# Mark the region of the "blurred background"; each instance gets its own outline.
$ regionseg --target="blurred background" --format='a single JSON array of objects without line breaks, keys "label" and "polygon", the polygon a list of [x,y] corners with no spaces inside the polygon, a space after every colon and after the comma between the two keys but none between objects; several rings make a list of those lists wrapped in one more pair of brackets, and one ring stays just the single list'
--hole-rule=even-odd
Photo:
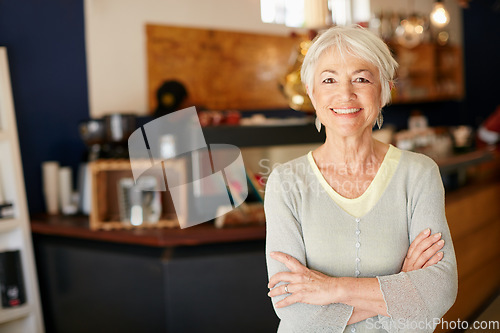
[{"label": "blurred background", "polygon": [[[333,25],[360,24],[385,39],[400,65],[391,104],[384,108],[384,127],[373,134],[379,139],[404,149],[425,153],[438,161],[447,191],[447,215],[458,246],[459,270],[464,281],[463,292],[448,318],[476,318],[496,297],[500,283],[498,268],[486,274],[485,265],[499,267],[499,224],[498,142],[500,134],[500,65],[500,2],[496,0],[259,0],[68,0],[0,1],[0,45],[7,49],[28,210],[32,222],[46,331],[63,332],[77,320],[85,332],[99,326],[91,326],[93,316],[84,325],[79,313],[68,313],[66,305],[79,303],[82,310],[94,302],[89,281],[101,284],[94,293],[105,292],[104,276],[90,274],[92,254],[77,252],[93,246],[109,256],[109,262],[119,262],[113,280],[131,263],[121,254],[143,254],[162,270],[161,278],[151,273],[166,296],[152,303],[166,311],[183,297],[171,290],[188,286],[185,274],[198,274],[215,261],[210,254],[225,252],[251,253],[248,265],[253,268],[257,279],[266,280],[262,251],[265,228],[259,207],[253,218],[227,219],[228,226],[247,223],[257,229],[231,229],[223,236],[211,229],[208,236],[179,234],[176,242],[169,239],[169,222],[152,231],[126,231],[122,224],[111,228],[111,209],[117,217],[120,206],[116,185],[122,175],[124,165],[109,165],[110,161],[128,159],[127,138],[135,130],[158,117],[194,105],[207,143],[228,143],[240,147],[248,175],[249,203],[261,203],[265,179],[274,166],[313,150],[325,137],[314,129],[314,113],[301,85],[298,71],[311,40],[318,32]],[[48,161],[57,162],[58,167],[71,170],[70,200],[49,212],[41,166]],[[196,331],[195,327],[164,323],[162,317],[146,312],[147,321],[136,320],[138,327],[175,331]],[[262,306],[262,320],[251,329],[272,329],[278,323],[265,297],[249,301],[253,308]],[[204,317],[218,332],[226,329],[207,300],[199,310],[182,303],[178,311],[206,312],[217,324]],[[113,302],[117,311],[107,316],[111,330],[119,321],[124,332],[135,327],[120,315],[122,308]],[[57,229],[64,225],[79,225],[74,234],[92,243],[80,244],[68,236],[71,229]],[[162,198],[163,219],[171,219],[171,199]],[[107,295],[112,298],[134,283],[132,277]],[[88,227],[92,209],[100,210],[93,229]],[[164,137],[162,143],[167,155],[176,144]],[[479,245],[473,253],[489,253],[479,261],[466,250]],[[90,264],[76,269],[69,264],[79,260]],[[223,307],[224,311],[246,312],[248,308]],[[191,258],[196,265],[174,261],[180,258]],[[120,248],[105,248],[104,242],[119,243]],[[106,171],[91,185],[96,170]],[[222,274],[234,258],[220,264]],[[140,295],[131,295],[130,303],[142,300]],[[246,323],[247,318],[236,315],[235,322]],[[258,294],[261,286],[249,289],[250,294]],[[142,285],[148,285],[150,276],[143,276]],[[54,274],[62,284],[53,285]],[[101,169],[88,169],[90,165],[101,165]],[[148,297],[155,298],[154,289],[149,290]],[[58,228],[48,232],[47,223]],[[141,261],[139,271],[149,265]],[[171,276],[170,288],[163,284]],[[469,218],[478,222],[468,227]],[[249,280],[246,275],[232,278]],[[201,245],[195,251],[189,244]],[[216,273],[210,281],[221,278]],[[105,206],[92,207],[91,202]],[[101,269],[109,267],[104,260]],[[48,233],[57,238],[44,238]]]}]

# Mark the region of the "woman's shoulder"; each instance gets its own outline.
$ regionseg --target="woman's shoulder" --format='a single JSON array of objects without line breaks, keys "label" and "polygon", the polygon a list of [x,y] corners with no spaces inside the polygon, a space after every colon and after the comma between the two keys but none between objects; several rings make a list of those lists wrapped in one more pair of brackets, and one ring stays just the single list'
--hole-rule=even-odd
[{"label": "woman's shoulder", "polygon": [[[308,160],[307,154],[282,164],[277,164],[272,170],[266,181],[266,198],[269,198],[268,193],[272,192],[277,193],[288,193],[289,196],[292,192],[299,193],[304,184],[308,183],[307,175],[311,173]],[[284,187],[290,189],[294,189],[297,191],[282,191]]]},{"label": "woman's shoulder", "polygon": [[438,169],[438,165],[433,159],[426,155],[421,153],[404,150],[401,150],[401,159],[400,159],[403,169],[407,170],[414,174],[422,174],[422,173],[435,168]]},{"label": "woman's shoulder", "polygon": [[298,171],[303,170],[304,166],[308,166],[308,157],[309,153],[306,154],[301,156],[293,159],[281,164],[277,165],[275,168],[277,172],[290,171],[288,170]]},{"label": "woman's shoulder", "polygon": [[309,160],[308,155],[311,153],[308,153],[284,163],[276,165],[273,169],[271,173],[272,174],[278,175],[283,178],[284,177],[303,177],[308,173],[310,169]]}]

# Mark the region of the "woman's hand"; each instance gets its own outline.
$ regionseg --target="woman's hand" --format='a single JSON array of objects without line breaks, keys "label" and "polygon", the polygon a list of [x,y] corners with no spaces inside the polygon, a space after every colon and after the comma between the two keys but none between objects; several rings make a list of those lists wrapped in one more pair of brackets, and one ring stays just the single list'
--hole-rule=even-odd
[{"label": "woman's hand", "polygon": [[[290,255],[279,252],[271,252],[270,257],[286,265],[290,272],[279,272],[271,277],[268,286],[271,290],[267,295],[273,297],[285,294],[290,294],[290,295],[274,305],[278,308],[285,307],[295,303],[303,303],[319,305],[326,305],[335,302],[335,279],[317,271],[309,269],[303,265],[297,260]],[[275,288],[273,287],[280,282],[286,283]]]},{"label": "woman's hand", "polygon": [[411,244],[408,250],[407,255],[404,261],[402,269],[403,272],[407,272],[427,267],[435,264],[443,258],[443,253],[437,251],[441,250],[444,245],[444,240],[441,240],[441,232],[430,236],[430,229],[426,229],[419,234]]}]

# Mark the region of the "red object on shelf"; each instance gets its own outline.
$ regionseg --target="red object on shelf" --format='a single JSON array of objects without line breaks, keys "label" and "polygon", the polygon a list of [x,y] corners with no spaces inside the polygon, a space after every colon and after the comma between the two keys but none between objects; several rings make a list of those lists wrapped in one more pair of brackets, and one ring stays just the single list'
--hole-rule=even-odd
[{"label": "red object on shelf", "polygon": [[198,113],[199,120],[202,127],[224,125],[239,125],[241,117],[240,111],[234,110],[230,110],[226,111],[202,111]]},{"label": "red object on shelf", "polygon": [[482,126],[484,126],[487,130],[495,132],[500,133],[500,104],[496,109],[486,120],[483,124]]},{"label": "red object on shelf", "polygon": [[500,104],[493,113],[480,125],[476,139],[476,144],[479,149],[489,144],[491,145],[498,144],[500,140]]}]

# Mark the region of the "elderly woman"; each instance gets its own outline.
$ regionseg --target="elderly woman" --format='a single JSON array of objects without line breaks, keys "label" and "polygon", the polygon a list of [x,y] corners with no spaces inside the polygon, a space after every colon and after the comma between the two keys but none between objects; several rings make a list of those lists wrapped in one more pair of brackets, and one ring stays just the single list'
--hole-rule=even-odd
[{"label": "elderly woman", "polygon": [[267,223],[267,258],[270,292],[275,310],[280,320],[279,332],[297,332],[432,331],[455,300],[457,291],[457,275],[455,255],[444,209],[444,191],[438,167],[431,159],[423,155],[398,149],[372,138],[372,126],[382,123],[381,109],[389,102],[392,82],[397,65],[388,48],[379,38],[361,27],[333,27],[316,38],[304,59],[301,76],[317,114],[317,126],[326,126],[326,142],[306,155],[274,168],[266,185],[265,208]]}]

